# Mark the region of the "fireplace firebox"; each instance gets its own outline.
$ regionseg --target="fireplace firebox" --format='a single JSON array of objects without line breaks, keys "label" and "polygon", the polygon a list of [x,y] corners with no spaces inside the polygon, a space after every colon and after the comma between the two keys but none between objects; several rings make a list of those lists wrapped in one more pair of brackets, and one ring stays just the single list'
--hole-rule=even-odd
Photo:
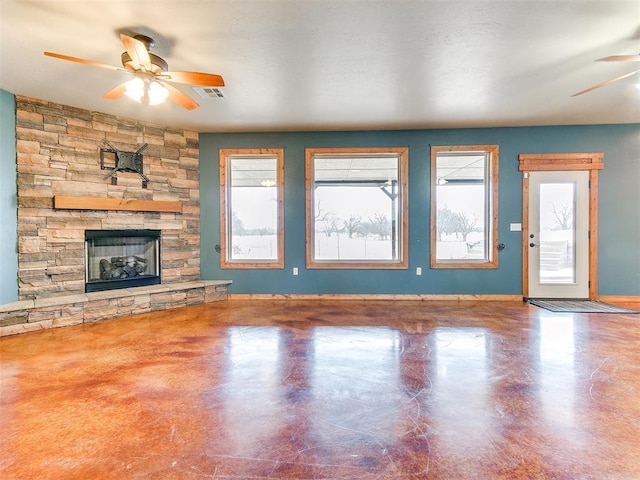
[{"label": "fireplace firebox", "polygon": [[86,230],[85,235],[85,292],[90,292],[159,284],[161,283],[160,253],[160,244],[161,234],[160,230]]}]

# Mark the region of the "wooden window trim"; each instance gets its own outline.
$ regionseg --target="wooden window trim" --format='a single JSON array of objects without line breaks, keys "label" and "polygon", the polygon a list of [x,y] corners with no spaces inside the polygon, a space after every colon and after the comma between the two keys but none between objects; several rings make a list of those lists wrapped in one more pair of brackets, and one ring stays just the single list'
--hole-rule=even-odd
[{"label": "wooden window trim", "polygon": [[603,153],[566,153],[564,154],[554,153],[548,154],[519,154],[519,170],[524,172],[539,171],[564,171],[587,170],[599,170],[603,169]]},{"label": "wooden window trim", "polygon": [[[408,269],[408,147],[381,147],[379,148],[305,148],[305,179],[306,201],[306,234],[305,238],[306,252],[306,267],[310,269]],[[399,258],[394,261],[381,260],[377,261],[314,261],[313,257],[314,249],[313,224],[312,220],[314,209],[313,186],[313,163],[314,155],[327,155],[346,156],[377,154],[398,154],[399,164],[398,192],[400,197],[399,208],[400,221],[399,236]]]},{"label": "wooden window trim", "polygon": [[[431,146],[430,218],[430,268],[435,269],[498,269],[498,183],[499,161],[499,145],[461,145],[459,146]],[[481,152],[489,154],[490,161],[489,176],[486,187],[490,189],[489,200],[490,217],[491,224],[488,239],[490,243],[490,257],[488,261],[478,262],[452,261],[438,261],[436,257],[437,226],[436,177],[436,161],[438,154],[443,152]]]},{"label": "wooden window trim", "polygon": [[[220,206],[220,268],[225,269],[284,269],[284,149],[219,149],[219,184]],[[277,216],[278,220],[277,231],[277,246],[278,254],[275,260],[258,261],[254,260],[245,262],[228,260],[227,234],[228,230],[228,208],[227,173],[227,158],[235,156],[261,156],[275,156],[277,160],[276,174],[277,182]]]}]

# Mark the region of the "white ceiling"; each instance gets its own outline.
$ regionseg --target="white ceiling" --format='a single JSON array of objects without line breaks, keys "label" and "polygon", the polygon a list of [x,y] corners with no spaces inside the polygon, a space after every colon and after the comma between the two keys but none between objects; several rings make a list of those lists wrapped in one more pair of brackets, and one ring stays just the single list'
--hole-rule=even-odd
[{"label": "white ceiling", "polygon": [[[230,131],[347,130],[621,123],[640,123],[640,91],[635,86],[637,75],[577,98],[570,95],[593,85],[640,68],[640,63],[610,63],[593,61],[607,55],[640,53],[640,1],[605,0],[500,0],[415,0],[173,0],[126,1],[122,0],[0,0],[0,87],[10,92],[91,110],[203,132]],[[217,73],[225,77],[224,99],[202,99],[188,86],[179,87],[202,105],[191,112],[174,105],[140,106],[127,99],[105,100],[100,97],[123,80],[125,74],[43,56],[45,50],[119,66],[123,49],[119,33],[144,33],[156,39],[155,53],[169,62],[169,69]]]}]

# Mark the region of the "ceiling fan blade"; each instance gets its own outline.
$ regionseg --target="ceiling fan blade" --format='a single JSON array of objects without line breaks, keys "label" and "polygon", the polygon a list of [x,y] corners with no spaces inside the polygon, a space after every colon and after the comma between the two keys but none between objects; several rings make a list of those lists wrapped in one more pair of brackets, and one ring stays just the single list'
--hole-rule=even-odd
[{"label": "ceiling fan blade", "polygon": [[111,70],[118,71],[126,72],[126,70],[122,68],[89,60],[84,59],[45,51],[44,55],[56,58],[70,61],[82,64],[104,68]]},{"label": "ceiling fan blade", "polygon": [[214,74],[178,71],[179,72],[163,72],[162,75],[171,77],[168,80],[173,82],[191,85],[215,87],[223,87],[225,84],[222,76]]},{"label": "ceiling fan blade", "polygon": [[598,84],[581,91],[570,96],[573,97],[578,96],[608,85],[623,79],[631,76],[639,72],[640,72],[640,68],[639,70],[634,71],[612,79]]},{"label": "ceiling fan blade", "polygon": [[152,67],[151,60],[147,47],[143,42],[127,35],[121,34],[121,40],[135,67],[138,66],[146,71],[151,71]]},{"label": "ceiling fan blade", "polygon": [[163,81],[162,84],[167,89],[169,93],[168,98],[175,103],[188,110],[192,110],[200,106],[199,104],[192,99],[181,91],[175,87]]},{"label": "ceiling fan blade", "polygon": [[597,60],[596,61],[619,62],[640,62],[640,55],[614,55],[612,56],[604,57]]},{"label": "ceiling fan blade", "polygon": [[125,83],[122,83],[117,86],[108,92],[103,95],[104,100],[105,99],[115,99],[119,98],[125,93],[126,89]]}]

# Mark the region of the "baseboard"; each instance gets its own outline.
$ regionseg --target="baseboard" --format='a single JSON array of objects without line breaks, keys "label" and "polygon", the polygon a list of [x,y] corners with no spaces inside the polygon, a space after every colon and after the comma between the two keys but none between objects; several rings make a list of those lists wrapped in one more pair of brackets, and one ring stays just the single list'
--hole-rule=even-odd
[{"label": "baseboard", "polygon": [[435,294],[228,294],[228,301],[239,300],[388,300],[411,301],[499,301],[522,302],[522,295],[489,295]]},{"label": "baseboard", "polygon": [[608,303],[640,303],[640,296],[623,296],[607,295],[599,296],[597,300]]}]

